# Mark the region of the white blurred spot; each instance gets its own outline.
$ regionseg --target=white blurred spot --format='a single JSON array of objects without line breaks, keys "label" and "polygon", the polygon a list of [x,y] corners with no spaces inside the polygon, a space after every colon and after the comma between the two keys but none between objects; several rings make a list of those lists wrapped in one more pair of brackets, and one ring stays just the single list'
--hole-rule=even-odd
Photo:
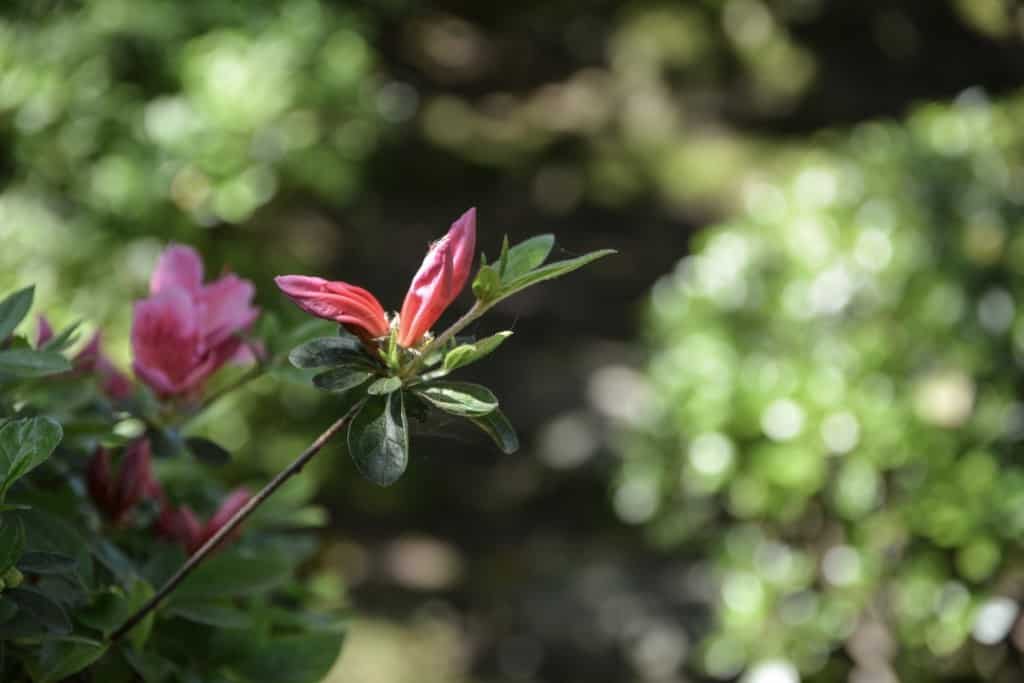
[{"label": "white blurred spot", "polygon": [[951,370],[933,373],[920,382],[916,389],[914,399],[915,410],[919,418],[925,421],[942,427],[953,428],[961,426],[970,416],[973,408],[975,393],[975,386],[971,378],[961,371]]},{"label": "white blurred spot", "polygon": [[788,660],[766,660],[751,667],[742,679],[742,683],[799,683],[800,677],[795,667]]},{"label": "white blurred spot", "polygon": [[616,419],[632,424],[640,423],[651,412],[652,394],[645,377],[637,371],[625,365],[608,365],[598,369],[591,374],[588,384],[587,395],[590,404],[605,417]]},{"label": "white blurred spot", "polygon": [[995,597],[982,604],[977,613],[972,631],[973,637],[979,642],[986,645],[994,645],[1007,637],[1020,611],[1017,603],[1012,599],[1005,597]]},{"label": "white blurred spot", "polygon": [[689,449],[689,456],[692,466],[700,473],[707,476],[717,476],[730,469],[735,457],[735,448],[731,440],[721,433],[713,432],[699,435],[691,443]]},{"label": "white blurred spot", "polygon": [[878,271],[883,270],[891,261],[893,250],[891,240],[885,232],[876,228],[867,228],[860,233],[854,247],[853,256],[856,263],[864,269]]},{"label": "white blurred spot", "polygon": [[658,502],[657,484],[653,480],[642,478],[631,478],[621,485],[615,492],[613,502],[616,511],[620,518],[629,523],[639,524],[650,520],[657,510]]},{"label": "white blurred spot", "polygon": [[982,296],[978,304],[978,317],[982,326],[991,334],[1001,334],[1006,332],[1010,327],[1014,319],[1015,309],[1014,301],[1011,295],[1004,289],[991,289]]},{"label": "white blurred spot", "polygon": [[841,545],[830,548],[826,553],[822,562],[822,571],[827,581],[835,586],[846,586],[855,583],[862,578],[862,564],[859,552],[850,546]]},{"label": "white blurred spot", "polygon": [[462,562],[457,550],[450,545],[434,538],[423,536],[410,536],[396,540],[390,545],[385,558],[389,573],[399,584],[411,588],[423,590],[438,590],[448,587],[457,581],[462,572]]},{"label": "white blurred spot", "polygon": [[581,465],[591,458],[598,448],[598,441],[593,432],[593,426],[589,424],[585,416],[580,414],[567,414],[556,418],[542,427],[539,437],[539,457],[546,464],[555,469],[570,469]]},{"label": "white blurred spot", "polygon": [[860,427],[857,418],[851,413],[846,411],[831,414],[823,420],[821,427],[821,434],[823,442],[830,451],[836,453],[846,453],[852,451],[859,443]]},{"label": "white blurred spot", "polygon": [[739,613],[750,614],[757,612],[761,608],[764,598],[764,591],[761,580],[752,572],[738,571],[729,574],[722,583],[722,598],[725,605],[731,610]]},{"label": "white blurred spot", "polygon": [[761,418],[761,425],[764,432],[771,439],[777,441],[786,441],[794,438],[802,432],[805,419],[804,411],[798,404],[789,399],[779,399],[768,405]]}]

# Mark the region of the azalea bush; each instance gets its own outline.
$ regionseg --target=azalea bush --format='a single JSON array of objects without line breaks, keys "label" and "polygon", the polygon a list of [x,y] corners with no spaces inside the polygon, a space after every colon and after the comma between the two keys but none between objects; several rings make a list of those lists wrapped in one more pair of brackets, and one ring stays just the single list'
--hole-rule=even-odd
[{"label": "azalea bush", "polygon": [[[451,326],[435,335],[431,330],[470,280],[476,247],[476,213],[470,209],[429,251],[398,314],[389,317],[372,293],[351,284],[295,274],[277,277],[277,285],[304,310],[328,321],[277,333],[252,303],[254,283],[231,272],[207,283],[198,252],[178,244],[165,249],[152,275],[149,295],[134,304],[131,338],[133,379],[107,358],[98,335],[77,351],[75,327],[55,331],[41,315],[33,333],[25,329],[33,299],[32,286],[13,293],[0,303],[0,383],[0,681],[48,683],[74,676],[104,683],[246,681],[313,683],[322,679],[335,660],[344,635],[345,612],[306,611],[312,597],[300,570],[316,549],[316,538],[302,529],[311,512],[306,491],[286,484],[332,437],[343,432],[358,469],[373,483],[387,486],[402,476],[409,458],[409,420],[428,421],[435,410],[471,420],[506,454],[518,449],[515,432],[488,388],[447,377],[494,351],[512,333],[502,332],[477,340],[461,333],[498,302],[532,285],[566,274],[610,253],[606,250],[545,265],[555,239],[546,234],[511,247],[506,239],[493,263],[483,257],[472,287],[476,303]],[[215,468],[233,457],[216,443],[190,434],[189,423],[220,397],[267,372],[300,372],[326,393],[337,418],[294,462],[266,485],[229,489],[219,483]]]},{"label": "azalea bush", "polygon": [[707,557],[695,570],[715,621],[693,663],[720,680],[749,670],[751,680],[1019,680],[1024,631],[1020,618],[1024,484],[1021,449],[1024,252],[1020,179],[1024,166],[1020,98],[994,106],[972,91],[953,106],[922,107],[904,124],[870,124],[822,139],[787,176],[763,178],[747,187],[746,211],[700,235],[693,252],[655,286],[649,305],[649,394],[624,446],[625,458],[614,492],[620,516],[645,525],[654,543]]}]

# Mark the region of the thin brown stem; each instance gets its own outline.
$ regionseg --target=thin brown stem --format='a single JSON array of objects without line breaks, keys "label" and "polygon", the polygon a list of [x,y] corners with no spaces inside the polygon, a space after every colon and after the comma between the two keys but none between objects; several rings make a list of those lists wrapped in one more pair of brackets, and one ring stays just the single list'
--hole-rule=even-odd
[{"label": "thin brown stem", "polygon": [[401,375],[404,379],[414,377],[433,350],[437,348],[442,348],[457,334],[480,317],[489,309],[490,305],[483,304],[478,300],[467,312],[450,327],[424,347],[417,358],[404,369]]},{"label": "thin brown stem", "polygon": [[184,579],[206,559],[215,548],[239,526],[252,512],[290,478],[299,473],[333,436],[343,429],[353,414],[350,411],[331,425],[301,454],[287,467],[279,473],[226,523],[220,530],[195,552],[155,595],[110,636],[109,640],[115,642],[128,633],[162,602]]}]

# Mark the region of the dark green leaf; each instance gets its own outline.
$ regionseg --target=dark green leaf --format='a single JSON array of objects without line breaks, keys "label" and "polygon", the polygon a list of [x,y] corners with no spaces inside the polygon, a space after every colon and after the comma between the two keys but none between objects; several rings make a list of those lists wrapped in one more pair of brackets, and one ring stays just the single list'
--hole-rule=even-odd
[{"label": "dark green leaf", "polygon": [[209,465],[220,466],[228,464],[231,460],[231,453],[210,439],[198,437],[190,437],[185,440],[186,446],[196,459]]},{"label": "dark green leaf", "polygon": [[77,330],[82,322],[78,321],[66,327],[40,347],[44,350],[54,352],[61,352],[72,346],[77,339]]},{"label": "dark green leaf", "polygon": [[[70,621],[63,608],[43,593],[27,587],[22,587],[5,591],[4,597],[14,602],[25,616],[23,621],[30,621],[47,632],[59,635],[67,635],[71,633],[72,629]],[[5,637],[4,626],[0,624],[0,638]]]},{"label": "dark green leaf", "polygon": [[509,249],[508,265],[502,272],[502,282],[510,282],[541,266],[548,257],[553,247],[555,240],[554,236],[550,234],[545,234],[530,238]]},{"label": "dark green leaf", "polygon": [[324,632],[304,635],[277,637],[253,647],[229,667],[240,673],[243,679],[255,683],[318,683],[325,678],[332,668],[339,655],[344,638],[344,633]]},{"label": "dark green leaf", "polygon": [[618,253],[614,250],[607,249],[589,253],[583,256],[572,259],[555,262],[531,271],[515,279],[504,283],[500,293],[501,298],[507,297],[535,284],[560,277],[585,266],[592,262],[609,255]]},{"label": "dark green leaf", "polygon": [[77,569],[77,563],[76,559],[66,555],[58,553],[42,552],[26,552],[16,564],[19,570],[26,573],[45,575],[55,575],[71,573]]},{"label": "dark green leaf", "polygon": [[402,380],[397,377],[385,377],[374,382],[368,387],[367,392],[369,395],[374,396],[389,394],[401,388],[402,386]]},{"label": "dark green leaf", "polygon": [[405,471],[408,461],[408,428],[402,392],[394,392],[386,395],[369,397],[352,421],[348,433],[348,447],[357,467],[364,477],[379,486],[387,486],[395,482]]},{"label": "dark green leaf", "polygon": [[519,448],[519,440],[514,428],[502,411],[497,409],[485,416],[469,418],[475,425],[488,434],[503,453],[508,454],[515,453]]},{"label": "dark green leaf", "polygon": [[71,370],[71,364],[64,356],[59,353],[51,351],[39,351],[31,349],[9,349],[0,351],[0,373],[21,378],[30,378],[39,377],[62,373]]},{"label": "dark green leaf", "polygon": [[34,295],[34,286],[30,286],[13,293],[0,302],[0,341],[4,340],[11,335],[20,322],[24,319],[31,307]]},{"label": "dark green leaf", "polygon": [[25,541],[24,527],[19,519],[11,515],[0,517],[0,576],[17,563],[24,549]]},{"label": "dark green leaf", "polygon": [[335,393],[345,393],[363,384],[374,374],[361,365],[344,365],[336,367],[314,376],[313,384],[323,390]]},{"label": "dark green leaf", "polygon": [[53,452],[62,439],[62,429],[59,423],[49,417],[32,417],[9,422],[0,429],[0,501],[4,498],[7,491],[14,482],[45,461]]},{"label": "dark green leaf", "polygon": [[346,336],[338,336],[313,339],[293,349],[289,354],[289,360],[293,366],[303,369],[330,367],[353,361],[366,361],[366,356],[360,343],[354,337]]},{"label": "dark green leaf", "polygon": [[509,262],[509,241],[507,233],[503,239],[502,246],[498,261],[498,272],[500,277],[504,278],[508,268]]},{"label": "dark green leaf", "polygon": [[438,381],[416,387],[417,394],[424,398],[436,407],[450,414],[471,417],[477,417],[489,414],[498,407],[498,400],[490,390],[480,385],[463,382]]},{"label": "dark green leaf", "polygon": [[474,294],[478,300],[485,301],[490,301],[500,294],[501,286],[501,278],[497,270],[491,266],[485,265],[480,267],[477,275],[473,282],[472,287]]},{"label": "dark green leaf", "polygon": [[449,372],[477,361],[490,354],[508,338],[514,334],[510,331],[503,331],[471,344],[464,344],[456,347],[445,355],[443,369]]},{"label": "dark green leaf", "polygon": [[186,442],[179,432],[174,429],[153,427],[146,432],[146,436],[150,443],[153,455],[159,458],[169,458],[182,457],[188,454],[189,451],[186,446]]},{"label": "dark green leaf", "polygon": [[97,661],[107,651],[108,644],[81,638],[46,641],[38,651],[38,658],[26,662],[34,683],[56,683],[72,676]]},{"label": "dark green leaf", "polygon": [[0,595],[0,624],[10,621],[18,611],[17,605],[12,601],[7,599]]},{"label": "dark green leaf", "polygon": [[246,629],[252,626],[253,620],[248,612],[234,607],[206,602],[200,603],[189,603],[172,605],[164,611],[167,616],[181,618],[192,622],[225,629]]},{"label": "dark green leaf", "polygon": [[[143,580],[135,580],[126,592],[114,586],[93,599],[92,604],[77,611],[74,616],[79,622],[102,633],[105,638],[118,628],[153,596],[154,592],[152,586]],[[150,613],[146,618],[132,629],[129,635],[130,641],[137,650],[143,649],[151,633],[154,621],[154,613]]]},{"label": "dark green leaf", "polygon": [[176,590],[172,598],[175,603],[193,603],[201,600],[263,593],[289,580],[294,567],[292,560],[280,554],[262,554],[258,556],[245,555],[237,551],[229,549],[211,557],[196,569]]}]

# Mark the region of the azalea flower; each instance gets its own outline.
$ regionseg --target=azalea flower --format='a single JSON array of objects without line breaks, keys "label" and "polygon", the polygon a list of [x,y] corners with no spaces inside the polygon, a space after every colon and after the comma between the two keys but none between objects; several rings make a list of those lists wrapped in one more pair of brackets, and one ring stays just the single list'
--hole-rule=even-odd
[{"label": "azalea flower", "polygon": [[[454,223],[446,235],[431,246],[408,291],[398,319],[398,344],[408,348],[416,347],[447,308],[453,303],[468,281],[473,263],[476,235],[476,209],[471,207]],[[380,302],[367,290],[348,283],[301,275],[283,275],[274,279],[279,288],[303,310],[315,316],[338,322],[366,341],[387,336],[392,326]]]},{"label": "azalea flower", "polygon": [[121,459],[117,473],[112,470],[110,452],[103,448],[98,448],[88,463],[86,475],[88,492],[94,503],[115,525],[126,524],[137,505],[145,499],[162,501],[163,492],[153,473],[150,446],[148,439],[139,439],[129,445]]},{"label": "azalea flower", "polygon": [[135,305],[131,335],[134,373],[162,397],[194,393],[200,390],[205,380],[229,361],[238,357],[245,347],[239,334],[249,328],[259,315],[259,309],[250,304],[255,290],[250,281],[228,274],[209,284],[203,284],[203,265],[197,252],[189,247],[174,244],[162,254],[150,282],[150,297],[139,301]]}]

